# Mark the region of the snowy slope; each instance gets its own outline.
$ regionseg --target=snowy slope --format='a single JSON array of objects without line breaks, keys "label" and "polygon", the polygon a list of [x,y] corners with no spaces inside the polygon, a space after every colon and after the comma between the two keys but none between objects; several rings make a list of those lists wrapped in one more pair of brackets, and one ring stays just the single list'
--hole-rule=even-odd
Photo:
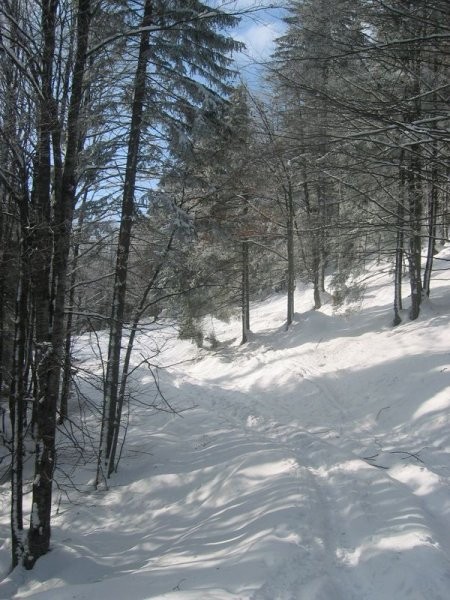
[{"label": "snowy slope", "polygon": [[[135,360],[158,344],[164,352],[153,360],[170,367],[155,370],[166,400],[182,414],[159,413],[147,407],[155,401],[154,376],[143,366],[136,370],[133,386],[135,395],[121,467],[107,491],[93,492],[88,484],[94,473],[90,465],[72,471],[80,492],[57,493],[53,551],[38,562],[32,574],[18,570],[0,582],[0,598],[170,600],[450,600],[450,271],[445,260],[437,261],[432,299],[426,302],[420,320],[391,329],[391,290],[388,273],[369,277],[366,297],[360,304],[334,314],[331,305],[313,312],[311,291],[299,285],[296,301],[296,322],[287,333],[283,327],[285,299],[278,295],[253,306],[251,342],[239,347],[239,322],[210,324],[221,345],[215,350],[198,352],[190,343],[177,341],[171,327],[141,334]],[[84,368],[93,369],[95,361],[82,339],[77,351]],[[5,501],[0,532],[8,536],[8,509]],[[0,555],[4,573],[8,560],[8,543],[4,542]],[[450,249],[440,255],[450,259]]]}]

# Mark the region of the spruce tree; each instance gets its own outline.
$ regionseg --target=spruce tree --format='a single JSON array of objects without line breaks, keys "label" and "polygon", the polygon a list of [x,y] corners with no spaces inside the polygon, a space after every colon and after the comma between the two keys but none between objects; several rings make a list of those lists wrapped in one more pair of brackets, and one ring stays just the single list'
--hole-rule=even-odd
[{"label": "spruce tree", "polygon": [[127,162],[125,174],[117,256],[106,375],[101,439],[98,466],[97,483],[104,476],[110,476],[115,467],[115,454],[121,417],[121,406],[118,400],[120,381],[120,368],[121,346],[127,285],[127,273],[130,243],[135,216],[138,173],[146,134],[160,129],[169,138],[185,137],[187,128],[192,121],[199,106],[207,101],[220,104],[223,96],[229,89],[227,82],[232,75],[230,53],[242,46],[224,34],[225,30],[237,23],[237,18],[195,0],[163,2],[148,0],[144,6],[142,20],[137,26],[140,33],[140,44],[137,50],[137,63],[132,91],[133,97],[128,138]]}]

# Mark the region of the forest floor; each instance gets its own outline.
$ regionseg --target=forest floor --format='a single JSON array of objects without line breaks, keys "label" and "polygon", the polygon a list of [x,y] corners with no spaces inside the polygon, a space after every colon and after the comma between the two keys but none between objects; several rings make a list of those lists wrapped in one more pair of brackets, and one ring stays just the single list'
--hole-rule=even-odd
[{"label": "forest floor", "polygon": [[[0,598],[51,600],[450,600],[450,268],[450,252],[447,248],[436,262],[432,298],[426,301],[419,319],[391,327],[392,286],[389,273],[368,272],[364,299],[334,311],[330,303],[313,312],[311,288],[299,284],[296,294],[296,318],[288,332],[284,330],[285,298],[279,294],[252,305],[252,332],[249,343],[240,347],[239,320],[209,322],[207,327],[219,342],[213,350],[199,350],[189,342],[177,340],[174,326],[145,327],[138,339],[134,361],[152,354],[153,371],[143,364],[134,370],[128,430],[118,473],[109,481],[109,489],[95,492],[92,488],[95,466],[89,462],[89,431],[84,438],[85,453],[76,456],[70,444],[61,442],[51,554],[40,559],[31,573],[18,569],[8,576],[9,537],[7,484],[3,485],[0,525]],[[92,373],[99,372],[98,359],[86,336],[78,340],[76,351],[81,390],[95,405],[97,392],[88,384]],[[157,411],[149,407],[157,402],[155,378],[168,403],[180,414]],[[79,408],[72,406],[74,420]]]}]

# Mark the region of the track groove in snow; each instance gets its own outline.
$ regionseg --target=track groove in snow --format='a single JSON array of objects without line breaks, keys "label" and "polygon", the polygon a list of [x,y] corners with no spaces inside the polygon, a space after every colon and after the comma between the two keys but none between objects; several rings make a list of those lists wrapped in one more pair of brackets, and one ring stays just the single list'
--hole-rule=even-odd
[{"label": "track groove in snow", "polygon": [[[160,361],[173,366],[158,371],[159,382],[169,402],[184,411],[181,416],[150,412],[140,403],[132,407],[128,437],[120,470],[107,492],[71,493],[71,503],[62,495],[53,527],[54,552],[39,560],[33,573],[17,571],[0,582],[0,599],[67,600],[357,600],[450,600],[450,355],[447,338],[450,327],[450,283],[441,270],[432,301],[424,306],[422,319],[393,330],[390,325],[391,284],[377,275],[360,309],[336,316],[329,305],[311,312],[311,292],[299,285],[296,321],[288,333],[282,329],[286,299],[276,296],[252,307],[252,333],[247,347],[238,347],[239,322],[213,324],[222,346],[217,351],[197,353],[190,343],[174,340],[172,325],[140,335],[135,358],[156,344],[165,348]],[[141,401],[151,403],[155,395],[153,379],[145,368],[137,368],[132,385]],[[99,368],[82,339],[78,351],[88,369]],[[77,472],[77,483],[85,489],[94,472],[91,466]],[[5,538],[9,527],[6,508],[0,526]],[[0,564],[7,565],[8,544],[2,544]]]},{"label": "track groove in snow", "polygon": [[[420,574],[411,569],[408,573],[409,584],[392,585],[399,568],[408,571],[408,563],[403,568],[401,563],[405,553],[413,553],[438,567],[447,572],[448,566],[433,535],[430,519],[424,512],[421,504],[409,488],[352,453],[342,450],[336,445],[296,426],[279,423],[257,413],[258,403],[247,397],[215,385],[209,385],[190,379],[191,384],[209,390],[214,410],[235,427],[247,426],[248,436],[254,441],[256,433],[262,442],[268,439],[287,456],[294,457],[300,489],[308,489],[309,509],[302,512],[301,522],[291,523],[293,537],[304,540],[302,553],[295,547],[290,546],[270,571],[270,577],[254,595],[251,600],[291,600],[296,598],[320,600],[358,600],[362,598],[377,600],[387,597],[421,600],[429,597],[430,589]],[[338,400],[329,383],[316,386],[327,402],[335,407]],[[319,373],[305,367],[304,373],[318,379]],[[303,522],[316,535],[302,533]],[[378,510],[379,504],[384,507],[381,519]],[[247,414],[250,406],[253,413]],[[437,595],[437,599],[446,597]]]}]

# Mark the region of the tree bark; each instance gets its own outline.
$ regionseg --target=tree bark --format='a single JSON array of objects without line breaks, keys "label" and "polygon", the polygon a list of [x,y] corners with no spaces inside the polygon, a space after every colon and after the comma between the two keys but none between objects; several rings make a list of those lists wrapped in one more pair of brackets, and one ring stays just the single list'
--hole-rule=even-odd
[{"label": "tree bark", "polygon": [[286,189],[287,219],[287,259],[288,263],[287,272],[287,311],[286,330],[290,327],[293,321],[294,315],[294,303],[295,281],[295,268],[294,245],[294,204],[292,188],[290,182],[287,191]]},{"label": "tree bark", "polygon": [[[38,284],[38,289],[45,288],[46,293],[38,295],[37,310],[37,338],[39,353],[37,370],[38,394],[35,400],[36,410],[36,456],[32,495],[32,509],[27,548],[23,565],[28,569],[32,568],[37,559],[48,552],[50,547],[53,474],[56,462],[55,444],[57,411],[61,368],[64,345],[65,323],[64,310],[68,260],[76,187],[76,169],[78,161],[81,104],[83,96],[83,83],[86,61],[91,14],[90,0],[79,0],[77,18],[77,44],[68,114],[66,150],[61,185],[54,202],[53,246],[49,246],[52,238],[46,240],[45,254],[50,255],[53,248],[53,258],[52,281],[49,276]],[[53,107],[51,84],[51,64],[54,53],[54,42],[58,2],[53,0],[42,5],[43,19],[47,40],[45,48],[50,64],[44,63],[48,71],[46,82],[47,100]],[[45,187],[42,191],[42,207],[49,199],[50,156],[46,154],[43,169]],[[45,151],[49,150],[51,127],[57,127],[55,115],[50,114],[46,123],[40,123],[44,128]],[[49,307],[49,290],[54,285],[53,306],[46,311],[45,301]],[[52,324],[48,317],[52,314]],[[45,223],[50,224],[49,217]],[[59,152],[56,148],[53,155]]]},{"label": "tree bark", "polygon": [[130,362],[136,334],[140,320],[144,313],[148,308],[147,298],[156,283],[167,256],[171,250],[174,237],[177,229],[175,227],[170,236],[164,252],[143,294],[137,310],[134,316],[127,345],[121,376],[117,404],[117,415],[115,421],[111,451],[109,457],[109,462],[107,472],[109,478],[113,471],[117,471],[116,456],[120,430],[121,420],[126,393],[126,389],[129,372]]},{"label": "tree bark", "polygon": [[423,291],[428,298],[430,296],[431,278],[433,266],[433,259],[436,252],[437,220],[438,198],[438,178],[437,157],[437,146],[435,141],[433,148],[432,157],[431,182],[431,186],[428,205],[428,233],[427,256],[423,279]]},{"label": "tree bark", "polygon": [[400,312],[403,308],[402,295],[402,280],[403,272],[405,217],[405,178],[404,151],[402,150],[400,157],[399,182],[399,198],[397,204],[396,233],[396,246],[394,272],[394,302],[393,309],[394,311],[393,326],[399,325],[402,320]]},{"label": "tree bark", "polygon": [[408,190],[409,200],[408,204],[409,216],[409,249],[408,256],[409,274],[411,294],[411,300],[410,319],[413,320],[417,319],[420,313],[420,308],[422,297],[421,258],[421,254],[422,246],[421,242],[422,210],[421,186],[419,178],[420,161],[415,153],[419,149],[412,149],[410,153],[408,176]]},{"label": "tree bark", "polygon": [[[67,316],[65,337],[64,358],[60,405],[58,423],[62,424],[68,416],[68,402],[70,394],[70,386],[72,378],[72,359],[71,355],[72,343],[73,310],[75,299],[75,291],[76,275],[78,263],[79,250],[80,245],[78,240],[74,246],[73,252],[72,269],[72,274],[70,279],[69,298],[68,304],[69,308],[69,312]],[[85,212],[86,196],[85,196],[79,210],[78,229],[81,232],[83,225]]]},{"label": "tree bark", "polygon": [[10,414],[12,430],[11,485],[11,528],[12,550],[12,569],[20,563],[24,554],[23,515],[23,468],[24,446],[24,428],[26,413],[26,400],[28,376],[27,371],[29,319],[29,308],[30,292],[28,263],[29,257],[29,249],[27,228],[28,218],[28,197],[20,203],[22,239],[20,245],[20,267],[18,289],[17,293],[13,363],[11,378],[10,403]]},{"label": "tree bark", "polygon": [[241,244],[242,265],[241,284],[241,302],[242,324],[242,337],[241,344],[247,343],[250,329],[250,302],[249,279],[249,244],[248,240],[244,240]]},{"label": "tree bark", "polygon": [[51,492],[54,464],[54,426],[55,412],[52,405],[53,400],[48,388],[49,373],[51,369],[50,314],[50,271],[53,236],[50,222],[51,152],[50,148],[52,127],[54,122],[52,92],[53,63],[55,50],[55,35],[58,0],[51,0],[42,4],[41,27],[43,36],[41,97],[39,111],[37,154],[33,195],[33,250],[31,270],[35,318],[35,385],[33,408],[33,428],[36,442],[32,510],[26,550],[23,559],[24,568],[31,569],[37,559],[48,551],[50,540],[50,522]]},{"label": "tree bark", "polygon": [[141,129],[146,91],[146,74],[150,48],[148,27],[152,21],[152,0],[145,0],[138,59],[133,89],[133,98],[131,120],[128,141],[127,157],[122,202],[121,219],[116,259],[115,275],[112,310],[111,314],[108,357],[104,388],[104,401],[97,472],[96,485],[100,483],[104,465],[109,470],[110,457],[114,436],[114,431],[118,423],[117,404],[119,383],[121,347],[127,283],[128,262],[134,214],[134,200]]}]

